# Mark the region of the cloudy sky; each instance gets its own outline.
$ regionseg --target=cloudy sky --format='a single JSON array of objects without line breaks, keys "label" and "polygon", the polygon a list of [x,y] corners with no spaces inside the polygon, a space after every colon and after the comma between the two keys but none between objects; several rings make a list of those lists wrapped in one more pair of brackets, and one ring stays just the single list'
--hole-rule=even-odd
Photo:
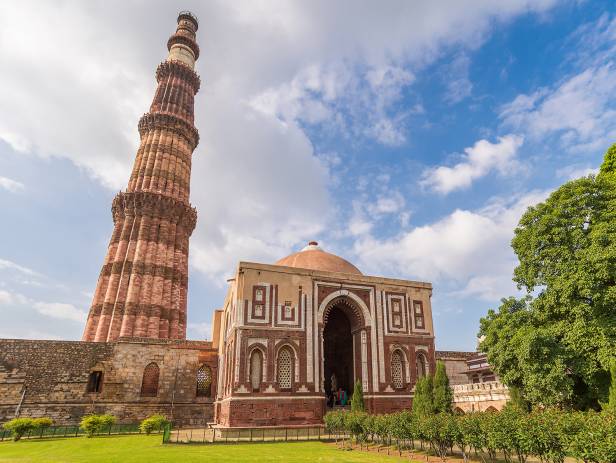
[{"label": "cloudy sky", "polygon": [[226,281],[239,259],[271,263],[315,238],[326,249],[352,261],[366,274],[431,281],[438,349],[474,349],[479,318],[506,296],[517,294],[510,277],[517,260],[508,246],[520,215],[561,183],[596,170],[607,147],[616,140],[616,17],[610,13],[610,2],[533,0],[415,1],[168,1],[21,2],[0,2],[0,337],[79,339],[112,228],[110,207],[113,196],[125,187],[138,142],[137,120],[147,110],[155,89],[154,69],[166,55],[166,39],[174,31],[177,9],[191,9],[200,19],[198,38],[202,52],[196,68],[204,84],[196,99],[196,124],[202,137],[194,155],[191,202],[198,208],[199,220],[191,241],[189,300],[189,338],[208,338],[212,311],[222,303]]}]

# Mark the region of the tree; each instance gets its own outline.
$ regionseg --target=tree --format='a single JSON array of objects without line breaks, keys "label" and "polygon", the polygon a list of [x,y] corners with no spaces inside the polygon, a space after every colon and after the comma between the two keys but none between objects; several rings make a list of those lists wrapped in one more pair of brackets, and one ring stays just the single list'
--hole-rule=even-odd
[{"label": "tree", "polygon": [[610,371],[611,377],[611,382],[608,399],[607,403],[603,405],[603,409],[612,413],[616,414],[616,360],[612,360]]},{"label": "tree", "polygon": [[351,411],[356,412],[361,412],[365,411],[365,407],[363,395],[363,390],[362,385],[360,380],[356,380],[355,382],[353,395],[351,399]]},{"label": "tree", "polygon": [[605,175],[616,175],[616,144],[614,142],[608,150],[605,155],[604,160],[600,168],[600,174]]},{"label": "tree", "polygon": [[432,376],[428,375],[419,379],[416,384],[412,407],[412,413],[419,417],[425,417],[434,414],[433,384]]},{"label": "tree", "polygon": [[436,369],[433,382],[433,401],[435,412],[440,413],[451,413],[452,411],[453,392],[449,385],[449,379],[447,375],[445,365],[442,361],[438,361],[436,365]]},{"label": "tree", "polygon": [[525,399],[534,405],[553,405],[583,409],[599,409],[599,403],[607,398],[609,385],[609,367],[612,358],[616,356],[616,318],[613,313],[616,302],[616,172],[613,168],[616,149],[613,145],[606,155],[600,174],[570,181],[554,191],[546,201],[528,209],[515,230],[512,246],[520,262],[514,271],[514,281],[528,293],[526,297],[503,299],[498,311],[491,310],[481,321],[480,335],[484,336],[480,348],[486,353],[491,364],[504,383],[518,388]]},{"label": "tree", "polygon": [[530,405],[528,401],[524,398],[519,388],[515,386],[511,386],[509,389],[509,400],[506,405],[507,408],[512,408],[520,412],[524,412],[525,413],[530,412]]}]

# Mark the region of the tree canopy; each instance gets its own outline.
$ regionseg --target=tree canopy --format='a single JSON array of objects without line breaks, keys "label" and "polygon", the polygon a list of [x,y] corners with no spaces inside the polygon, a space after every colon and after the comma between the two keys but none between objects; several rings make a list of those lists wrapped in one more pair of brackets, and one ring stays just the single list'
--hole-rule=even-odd
[{"label": "tree canopy", "polygon": [[485,336],[480,346],[505,384],[519,388],[524,397],[533,404],[568,406],[581,409],[596,408],[608,397],[611,360],[616,354],[616,144],[607,151],[600,173],[568,182],[552,193],[546,201],[528,209],[515,230],[512,246],[519,260],[512,279],[528,294],[524,297],[503,299],[498,311],[491,310],[481,321],[480,335]]}]

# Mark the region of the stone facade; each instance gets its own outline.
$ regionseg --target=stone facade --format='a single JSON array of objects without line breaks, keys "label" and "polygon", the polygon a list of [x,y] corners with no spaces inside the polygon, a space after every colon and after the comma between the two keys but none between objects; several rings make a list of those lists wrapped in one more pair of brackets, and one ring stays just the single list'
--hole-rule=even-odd
[{"label": "stone facade", "polygon": [[468,377],[466,373],[468,369],[467,360],[476,355],[476,352],[446,351],[436,351],[436,360],[441,360],[445,365],[447,374],[451,386],[461,384],[467,384],[469,381]]},{"label": "stone facade", "polygon": [[[434,370],[434,340],[430,300],[432,288],[429,283],[365,276],[358,271],[350,273],[245,262],[241,262],[230,285],[218,326],[219,366],[216,422],[223,426],[280,425],[320,423],[326,410],[326,397],[337,372],[337,381],[350,395],[355,381],[361,381],[367,409],[377,414],[410,407],[416,377]],[[328,324],[335,311],[337,317],[348,321],[347,329],[334,334],[339,337],[347,336],[346,361],[342,354],[328,364]],[[308,266],[313,262],[317,268],[345,268],[338,257],[324,253],[314,255],[313,261],[303,260],[301,265]],[[286,349],[284,362],[280,359]]]},{"label": "stone facade", "polygon": [[[181,425],[204,425],[212,421],[223,427],[321,424],[334,390],[351,394],[355,383],[362,384],[366,407],[372,413],[390,413],[411,407],[416,380],[435,371],[435,354],[430,283],[363,275],[353,264],[320,248],[316,242],[274,264],[239,262],[221,309],[213,312],[212,341],[186,341],[189,238],[196,224],[196,211],[189,203],[191,157],[199,139],[194,123],[194,97],[201,83],[193,68],[200,51],[195,41],[198,21],[189,13],[179,13],[177,31],[168,41],[169,56],[156,70],[158,85],[150,110],[139,121],[140,144],[126,190],[118,194],[112,204],[114,227],[81,342],[57,341],[0,340],[0,422],[16,416],[50,416],[58,424],[74,423],[87,413],[112,413],[122,422],[133,422],[159,412]],[[454,386],[456,404],[463,411],[488,408],[480,404],[503,399],[497,386],[468,384],[477,364],[482,372],[481,381],[488,380],[482,360],[469,353],[440,353]]]},{"label": "stone facade", "polygon": [[[210,369],[210,378],[215,378],[217,371],[217,354],[210,342],[190,341],[156,341],[141,339],[135,339],[104,343],[65,341],[0,340],[0,423],[17,416],[49,416],[58,424],[75,424],[83,415],[91,413],[113,413],[121,423],[134,422],[156,413],[161,413],[181,425],[204,425],[213,419],[216,385],[213,381],[208,395],[198,395],[197,386],[198,370]],[[155,363],[159,372],[155,395],[150,396],[142,394],[144,369]],[[97,388],[92,388],[91,375],[101,372],[101,381]]]},{"label": "stone facade", "polygon": [[453,352],[437,351],[436,358],[445,364],[448,377],[454,394],[453,403],[454,410],[459,413],[467,413],[476,411],[497,410],[502,410],[509,399],[509,392],[507,387],[501,383],[490,367],[486,355],[480,352]]},{"label": "stone facade", "polygon": [[189,238],[196,224],[196,211],[189,203],[191,156],[199,140],[198,132],[194,125],[194,97],[200,87],[200,79],[194,71],[194,64],[199,55],[199,48],[195,40],[198,23],[190,13],[180,13],[176,32],[168,41],[168,59],[159,65],[156,74],[158,86],[149,112],[142,117],[138,125],[141,140],[126,191],[119,193],[113,201],[112,210],[114,226],[108,249],[98,281],[82,339],[86,341],[107,342],[123,337],[145,337],[157,339],[185,339],[188,278],[188,258]]},{"label": "stone facade", "polygon": [[453,406],[456,413],[465,413],[490,410],[499,411],[504,407],[509,399],[509,392],[507,387],[498,381],[489,381],[491,382],[473,383],[456,385],[452,386],[454,394]]}]

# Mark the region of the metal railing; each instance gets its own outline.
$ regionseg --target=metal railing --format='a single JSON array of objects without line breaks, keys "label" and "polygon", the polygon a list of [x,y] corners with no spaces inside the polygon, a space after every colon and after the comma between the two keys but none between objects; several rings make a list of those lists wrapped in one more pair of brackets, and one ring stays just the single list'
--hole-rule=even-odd
[{"label": "metal railing", "polygon": [[315,425],[310,426],[268,427],[242,428],[185,428],[171,429],[163,434],[163,443],[204,443],[208,444],[219,443],[264,442],[312,441],[331,441],[349,437],[344,433],[328,432],[323,426]]}]

